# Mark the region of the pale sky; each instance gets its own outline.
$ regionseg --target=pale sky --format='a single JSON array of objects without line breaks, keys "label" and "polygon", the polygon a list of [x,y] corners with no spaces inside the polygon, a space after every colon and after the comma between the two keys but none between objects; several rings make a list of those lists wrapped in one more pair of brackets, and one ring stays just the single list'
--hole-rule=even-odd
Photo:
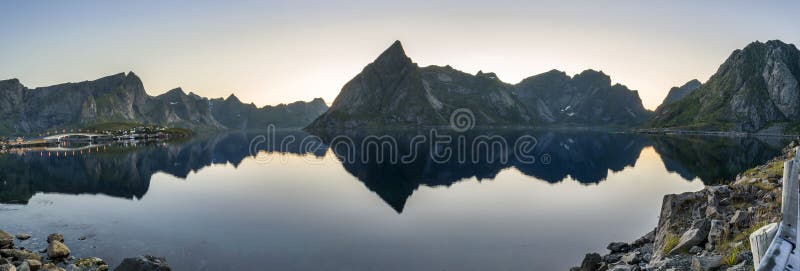
[{"label": "pale sky", "polygon": [[646,3],[642,1],[458,1],[410,0],[382,1],[318,1],[132,1],[122,4],[109,1],[0,1],[0,79],[19,78],[28,88],[88,80],[121,72],[133,71],[141,77],[149,94],[157,95],[176,87],[208,97],[225,97],[234,92],[242,101],[263,105],[283,103],[320,97],[331,103],[343,85],[395,40],[401,40],[409,56],[420,65],[449,65],[466,72],[495,72],[504,82],[515,83],[529,76],[557,68],[571,75],[590,68],[604,71],[616,82],[638,90],[646,108],[654,109],[666,95],[668,89],[695,78],[704,82],[733,51],[753,41],[777,39],[796,44],[800,43],[800,1],[666,1]]}]

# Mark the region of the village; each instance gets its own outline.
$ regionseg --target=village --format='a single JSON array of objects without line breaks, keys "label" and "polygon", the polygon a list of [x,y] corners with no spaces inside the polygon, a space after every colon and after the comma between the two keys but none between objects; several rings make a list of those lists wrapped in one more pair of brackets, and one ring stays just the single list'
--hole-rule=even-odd
[{"label": "village", "polygon": [[165,139],[184,137],[192,133],[188,130],[158,126],[148,126],[143,125],[124,129],[107,129],[103,130],[93,129],[65,129],[67,128],[48,130],[30,137],[20,136],[12,136],[10,137],[0,136],[0,149],[4,150],[9,149],[56,146],[72,143],[95,143],[142,140],[151,139]]}]

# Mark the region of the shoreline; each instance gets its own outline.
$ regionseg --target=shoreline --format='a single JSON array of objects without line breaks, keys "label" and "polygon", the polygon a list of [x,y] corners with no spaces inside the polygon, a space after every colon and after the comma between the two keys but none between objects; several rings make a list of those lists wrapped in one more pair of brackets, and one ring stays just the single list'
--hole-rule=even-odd
[{"label": "shoreline", "polygon": [[794,156],[794,147],[800,145],[797,140],[793,140],[778,156],[761,165],[752,168],[738,175],[730,184],[706,187],[699,191],[664,195],[658,223],[654,229],[631,243],[613,242],[608,245],[606,254],[592,253],[586,254],[580,265],[569,270],[576,271],[603,270],[716,270],[741,271],[754,269],[748,235],[763,226],[780,220],[780,200],[782,193],[782,187],[783,162]]},{"label": "shoreline", "polygon": [[[75,258],[66,244],[64,235],[57,233],[50,234],[46,237],[47,247],[37,251],[32,251],[22,246],[27,240],[31,240],[32,236],[26,233],[19,233],[12,235],[0,229],[0,271],[7,271],[104,271],[111,270],[104,260],[97,257],[91,257]],[[119,266],[113,269],[115,271],[136,271],[140,270],[151,271],[167,271],[171,269],[165,258],[146,255],[123,259]],[[76,240],[83,241],[87,237],[80,237]]]}]

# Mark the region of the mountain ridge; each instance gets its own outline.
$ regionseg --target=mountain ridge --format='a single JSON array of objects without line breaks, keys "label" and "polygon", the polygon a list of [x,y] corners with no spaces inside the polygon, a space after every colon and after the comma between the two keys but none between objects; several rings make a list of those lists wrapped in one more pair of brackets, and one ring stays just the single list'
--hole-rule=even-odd
[{"label": "mountain ridge", "polygon": [[[632,126],[645,122],[652,113],[643,107],[637,91],[631,90],[620,84],[611,84],[610,77],[601,72],[589,70],[570,78],[565,73],[555,70],[526,78],[516,85],[503,82],[494,73],[480,71],[473,75],[455,69],[448,65],[420,67],[407,56],[400,41],[395,41],[371,63],[366,65],[362,71],[345,84],[329,109],[308,126],[307,130],[329,130],[371,128],[407,128],[448,125],[452,114],[458,110],[469,109],[475,126],[496,127],[572,124],[588,126]],[[559,85],[558,91],[572,95],[541,99],[535,85]],[[621,107],[614,105],[621,102],[634,104]],[[548,75],[562,74],[566,79]],[[553,108],[551,103],[558,104],[558,108]]]},{"label": "mountain ridge", "polygon": [[798,132],[800,112],[800,51],[792,44],[787,44],[776,39],[765,42],[755,41],[744,48],[735,50],[731,54],[708,81],[679,101],[663,106],[657,110],[652,120],[648,123],[648,127],[697,130],[711,130],[745,132],[758,132],[769,131],[773,133]]},{"label": "mountain ridge", "polygon": [[236,98],[227,109],[236,110],[247,113],[246,121],[234,122],[235,118],[228,116],[228,112],[214,108],[214,100],[202,97],[192,92],[187,93],[179,87],[153,97],[147,93],[140,78],[133,72],[113,74],[89,81],[71,82],[43,87],[27,88],[16,78],[0,81],[0,134],[30,134],[41,133],[52,128],[78,128],[100,123],[113,122],[125,122],[146,124],[163,125],[201,130],[247,129],[266,128],[267,124],[273,124],[279,127],[303,127],[328,108],[323,99],[317,98],[309,102],[296,102],[286,105],[257,107],[243,104]]}]

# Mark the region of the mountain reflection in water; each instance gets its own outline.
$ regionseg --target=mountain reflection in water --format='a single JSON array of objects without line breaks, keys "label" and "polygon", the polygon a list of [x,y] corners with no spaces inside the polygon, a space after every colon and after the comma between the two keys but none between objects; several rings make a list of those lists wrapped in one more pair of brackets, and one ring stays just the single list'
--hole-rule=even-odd
[{"label": "mountain reflection in water", "polygon": [[[432,160],[430,142],[411,149],[409,142],[416,133],[391,133],[398,143],[397,153],[350,152],[341,144],[331,144],[335,137],[329,136],[310,137],[303,131],[280,131],[275,134],[277,143],[290,136],[297,139],[286,144],[258,144],[251,146],[251,142],[265,134],[258,132],[242,132],[202,136],[181,143],[144,143],[133,146],[111,145],[90,153],[84,152],[76,154],[69,152],[56,156],[43,151],[35,151],[22,154],[0,154],[0,203],[26,204],[35,193],[90,194],[103,194],[115,197],[131,199],[144,197],[148,191],[151,176],[158,172],[164,172],[185,180],[189,173],[214,164],[230,164],[237,166],[246,158],[257,158],[272,153],[306,155],[323,158],[327,155],[335,155],[345,169],[399,213],[403,211],[406,201],[419,186],[449,186],[458,181],[474,177],[479,180],[492,180],[502,169],[513,168],[524,174],[549,183],[557,183],[569,178],[584,184],[599,183],[606,179],[610,170],[616,172],[635,166],[643,147],[653,146],[668,170],[677,173],[687,180],[700,179],[706,184],[715,184],[731,180],[740,172],[765,161],[778,154],[788,140],[775,138],[675,136],[651,136],[585,131],[494,132],[508,142],[514,142],[526,134],[536,138],[536,146],[525,153],[540,160],[534,162],[520,161],[509,149],[473,149],[468,143],[465,150],[467,155],[484,152],[477,160],[460,161],[455,158],[444,162]],[[407,162],[391,162],[387,155],[411,155],[416,158]],[[463,134],[469,143],[480,134]],[[363,136],[350,135],[354,142],[359,145]]]}]

